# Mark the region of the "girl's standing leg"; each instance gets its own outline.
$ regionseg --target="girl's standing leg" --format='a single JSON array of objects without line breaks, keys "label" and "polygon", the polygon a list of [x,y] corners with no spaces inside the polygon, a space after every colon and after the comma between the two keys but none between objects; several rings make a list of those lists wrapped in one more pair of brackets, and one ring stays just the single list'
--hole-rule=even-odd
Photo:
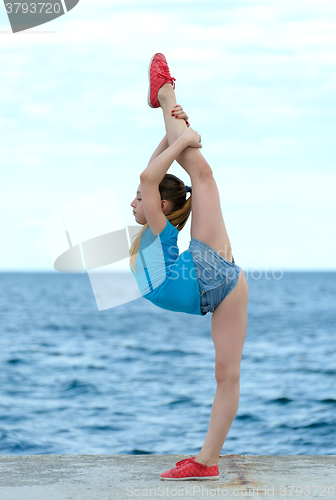
[{"label": "girl's standing leg", "polygon": [[[199,150],[198,148],[187,147],[177,158],[178,162],[189,175],[191,179],[192,189],[192,206],[191,229],[191,236],[207,244],[213,248],[226,259],[232,262],[232,254],[230,241],[226,229],[220,204],[220,199],[218,189],[210,167]],[[175,93],[172,85],[168,83],[162,86],[158,93],[158,97],[163,113],[165,122],[167,139],[170,146],[183,132],[188,127],[183,120],[177,119],[170,114],[176,105]]]},{"label": "girl's standing leg", "polygon": [[195,460],[210,466],[218,463],[219,456],[227,435],[238,410],[240,387],[240,369],[243,347],[246,335],[247,325],[248,285],[244,274],[241,270],[237,285],[218,306],[212,315],[211,322],[211,333],[215,349],[215,375],[217,386],[212,407],[208,431],[203,446]]}]

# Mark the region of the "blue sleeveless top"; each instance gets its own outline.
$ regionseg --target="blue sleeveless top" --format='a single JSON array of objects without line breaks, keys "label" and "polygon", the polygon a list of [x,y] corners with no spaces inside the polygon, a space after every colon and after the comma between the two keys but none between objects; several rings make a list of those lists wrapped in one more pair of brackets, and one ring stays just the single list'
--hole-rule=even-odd
[{"label": "blue sleeveless top", "polygon": [[158,235],[153,235],[149,226],[143,233],[141,238],[138,255],[135,262],[136,270],[135,272],[129,263],[130,269],[137,282],[138,288],[143,297],[161,308],[173,311],[199,315],[202,315],[200,308],[200,294],[197,276],[193,260],[189,250],[184,251],[179,256],[179,249],[177,245],[177,237],[179,232],[167,218],[167,223],[163,231]]}]

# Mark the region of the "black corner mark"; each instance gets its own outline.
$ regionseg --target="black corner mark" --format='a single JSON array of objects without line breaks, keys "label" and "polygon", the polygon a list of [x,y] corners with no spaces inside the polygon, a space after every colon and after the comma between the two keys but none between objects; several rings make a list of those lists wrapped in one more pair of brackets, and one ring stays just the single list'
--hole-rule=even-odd
[{"label": "black corner mark", "polygon": [[[4,4],[7,12],[12,31],[14,33],[29,29],[49,22],[65,14],[62,2],[62,0],[55,0],[47,2],[33,1],[29,1],[21,2],[4,0]],[[68,12],[74,8],[79,2],[79,0],[63,0],[67,11]]]}]

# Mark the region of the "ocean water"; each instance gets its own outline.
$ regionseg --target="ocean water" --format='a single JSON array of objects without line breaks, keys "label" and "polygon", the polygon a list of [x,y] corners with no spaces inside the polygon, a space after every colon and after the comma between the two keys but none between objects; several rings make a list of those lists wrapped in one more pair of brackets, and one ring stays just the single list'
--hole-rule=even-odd
[{"label": "ocean water", "polygon": [[[210,330],[211,314],[201,317],[162,310],[142,298],[106,311],[98,311],[88,274],[76,275],[53,273],[0,273],[0,454],[32,455],[37,454],[197,454],[202,446],[207,430],[216,385],[214,367],[215,354]],[[249,286],[248,327],[242,356],[239,409],[222,449],[222,454],[266,454],[270,455],[299,454],[336,454],[336,272],[291,272],[287,271],[281,278],[263,275],[256,280],[246,273]],[[131,274],[116,276],[126,286]]]}]

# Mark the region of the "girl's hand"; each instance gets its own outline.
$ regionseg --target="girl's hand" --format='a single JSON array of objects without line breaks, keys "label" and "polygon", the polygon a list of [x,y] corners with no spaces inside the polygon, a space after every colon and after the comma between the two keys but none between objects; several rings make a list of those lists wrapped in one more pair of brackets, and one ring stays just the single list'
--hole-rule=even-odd
[{"label": "girl's hand", "polygon": [[172,117],[175,117],[179,119],[184,119],[186,122],[187,127],[190,127],[190,123],[188,121],[188,117],[186,113],[184,111],[181,105],[176,105],[174,109],[173,111],[172,109]]},{"label": "girl's hand", "polygon": [[184,137],[187,142],[187,145],[193,147],[198,148],[202,148],[201,141],[201,136],[194,130],[190,127],[189,127],[182,133],[180,137]]}]

